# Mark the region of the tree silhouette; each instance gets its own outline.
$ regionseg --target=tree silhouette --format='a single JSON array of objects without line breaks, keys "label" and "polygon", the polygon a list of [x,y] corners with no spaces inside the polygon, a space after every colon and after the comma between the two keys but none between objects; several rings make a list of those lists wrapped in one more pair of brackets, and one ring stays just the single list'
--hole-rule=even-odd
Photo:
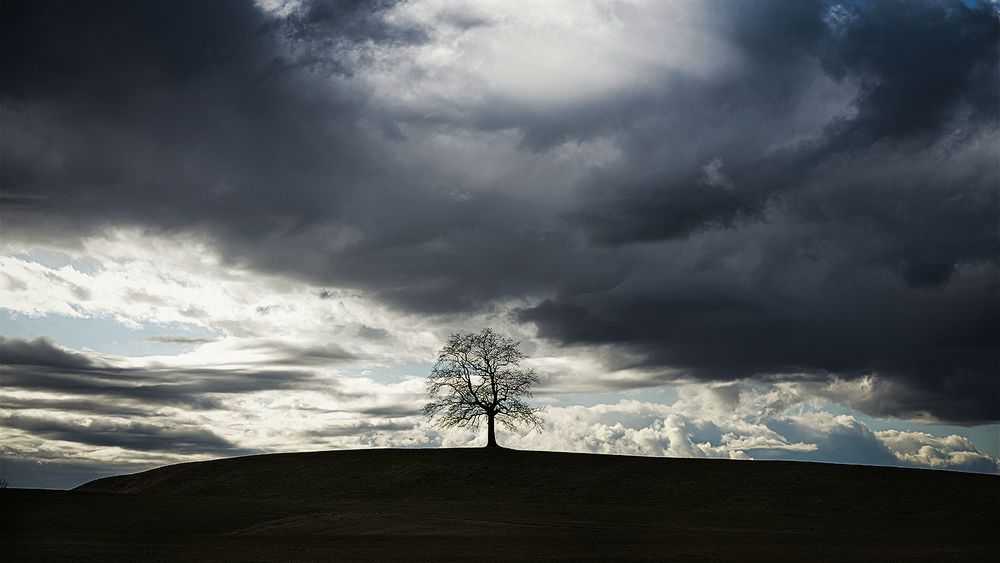
[{"label": "tree silhouette", "polygon": [[528,356],[518,349],[519,343],[486,327],[479,333],[453,333],[439,353],[437,361],[427,381],[427,388],[430,401],[423,408],[424,414],[443,428],[456,427],[470,427],[477,430],[483,418],[487,419],[488,435],[487,447],[498,447],[495,436],[495,424],[498,419],[509,430],[515,430],[517,424],[525,424],[540,429],[543,423],[537,413],[542,409],[528,406],[523,399],[532,397],[531,387],[539,382],[534,369],[519,369],[519,363]]}]

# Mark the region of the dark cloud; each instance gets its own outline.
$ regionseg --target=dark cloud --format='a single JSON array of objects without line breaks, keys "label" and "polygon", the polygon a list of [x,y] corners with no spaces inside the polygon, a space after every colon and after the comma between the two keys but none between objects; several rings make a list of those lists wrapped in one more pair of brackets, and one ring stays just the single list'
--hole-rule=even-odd
[{"label": "dark cloud", "polygon": [[[91,228],[107,222],[139,223],[169,229],[205,226],[233,236],[252,236],[329,216],[337,207],[336,187],[346,171],[365,167],[363,158],[350,141],[357,116],[351,107],[361,102],[332,88],[320,95],[315,83],[326,83],[326,74],[283,70],[294,55],[278,44],[287,28],[246,1],[226,0],[209,5],[191,1],[156,8],[128,2],[109,2],[97,7],[57,2],[15,2],[3,5],[3,106],[5,129],[3,148],[5,196],[19,199],[25,215],[71,220],[69,228]],[[16,228],[22,213],[11,213],[5,217]],[[243,208],[246,221],[233,221]],[[252,210],[270,209],[264,218]],[[51,141],[53,151],[39,152]]]},{"label": "dark cloud", "polygon": [[906,5],[885,1],[847,3],[841,7],[843,22],[834,26],[835,40],[829,40],[820,56],[825,66],[837,78],[855,77],[862,86],[856,101],[857,116],[841,125],[844,130],[837,133],[848,137],[842,141],[856,147],[863,141],[873,142],[882,139],[911,139],[916,136],[940,133],[957,111],[969,111],[975,119],[995,123],[997,119],[997,93],[1000,83],[996,72],[998,25],[996,10],[986,2],[970,6],[963,3],[925,0]]},{"label": "dark cloud", "polygon": [[414,424],[394,421],[373,422],[365,421],[359,421],[346,424],[334,425],[324,428],[310,431],[306,434],[313,437],[367,436],[380,432],[390,432],[413,429]]},{"label": "dark cloud", "polygon": [[218,339],[215,338],[192,337],[177,335],[156,335],[145,338],[145,340],[153,342],[169,344],[203,344],[213,342]]},{"label": "dark cloud", "polygon": [[221,453],[234,454],[251,452],[237,448],[230,442],[208,430],[199,428],[177,428],[172,425],[164,426],[144,422],[104,420],[90,420],[80,423],[38,416],[15,414],[3,417],[3,425],[8,428],[25,431],[46,438],[98,446],[110,446],[139,451],[170,451],[178,453]]},{"label": "dark cloud", "polygon": [[[259,369],[241,368],[225,369],[157,367],[132,368],[114,367],[80,353],[64,349],[43,338],[32,340],[3,338],[1,360],[4,389],[49,392],[83,396],[89,401],[107,401],[109,405],[120,404],[123,409],[144,405],[148,407],[179,406],[206,409],[221,408],[218,394],[233,394],[269,390],[317,388],[336,395],[337,389],[331,383],[317,384],[311,371],[263,367]],[[337,353],[327,349],[311,350],[293,349],[289,353],[299,354],[300,361],[312,366],[322,363]],[[53,402],[50,408],[58,408],[58,402]]]},{"label": "dark cloud", "polygon": [[[397,308],[434,315],[497,311],[506,297],[530,302],[518,315],[556,343],[617,346],[635,367],[697,379],[878,376],[892,382],[893,396],[861,405],[873,415],[932,416],[969,423],[1000,419],[998,291],[998,45],[1000,30],[995,6],[942,0],[850,2],[705,2],[707,28],[739,63],[704,73],[659,69],[634,87],[602,91],[541,108],[498,90],[485,91],[468,105],[434,115],[401,99],[385,107],[358,76],[383,64],[391,49],[433,42],[435,31],[384,17],[392,3],[309,1],[286,17],[270,16],[248,1],[176,2],[167,7],[122,1],[89,6],[43,2],[3,2],[2,161],[5,235],[32,240],[61,236],[70,241],[108,225],[138,225],[152,232],[192,231],[205,235],[233,262],[328,287],[355,287]],[[523,158],[556,158],[559,147],[610,138],[619,154],[609,164],[588,166],[576,180],[536,173],[500,152],[466,164],[466,177],[417,151],[421,138],[515,132]],[[220,389],[301,381],[294,376],[212,374]],[[479,13],[442,13],[440,24],[473,31],[492,23]],[[288,351],[304,366],[351,355],[328,349]],[[30,376],[51,387],[81,385],[79,376],[60,373]],[[210,378],[194,376],[193,389],[211,389]],[[98,366],[77,366],[105,384]],[[470,176],[480,182],[474,191],[462,188]],[[415,68],[410,80],[428,79]]]},{"label": "dark cloud", "polygon": [[366,415],[394,418],[395,417],[417,416],[421,414],[422,402],[412,403],[398,404],[366,408],[360,410],[359,412]]},{"label": "dark cloud", "polygon": [[[874,415],[908,417],[928,414],[952,421],[972,424],[997,418],[1000,412],[996,346],[998,334],[996,270],[971,270],[940,289],[911,290],[900,280],[878,271],[823,276],[822,284],[795,287],[733,270],[700,272],[660,265],[677,277],[648,274],[608,291],[559,297],[521,312],[521,320],[536,323],[542,335],[565,343],[624,346],[637,354],[632,367],[680,369],[682,377],[708,380],[749,378],[858,377],[871,374],[898,382],[889,396],[880,395],[853,406]],[[815,276],[808,263],[784,271],[794,282]]]},{"label": "dark cloud", "polygon": [[370,340],[384,340],[389,336],[389,332],[383,328],[371,327],[366,325],[362,325],[357,330],[357,335],[362,338]]},{"label": "dark cloud", "polygon": [[429,40],[427,30],[414,26],[393,25],[383,19],[382,14],[399,2],[395,0],[314,0],[304,3],[302,8],[292,13],[289,19],[293,36],[313,48],[323,47],[328,56],[337,54],[354,45],[366,42],[408,44],[419,44]]},{"label": "dark cloud", "polygon": [[330,365],[358,359],[357,355],[341,347],[334,344],[307,346],[298,345],[278,340],[265,340],[254,344],[255,349],[263,350],[273,357],[273,361],[281,365],[300,366],[317,366]]},{"label": "dark cloud", "polygon": [[[839,6],[841,21],[831,23],[829,10],[800,8],[776,18],[739,18],[733,32],[751,58],[752,72],[703,89],[736,128],[732,143],[744,142],[741,111],[769,113],[788,101],[788,88],[808,88],[809,82],[795,82],[797,65],[804,58],[819,62],[832,79],[859,84],[851,115],[835,119],[813,140],[772,152],[744,150],[717,144],[685,170],[670,163],[648,172],[647,152],[638,153],[622,168],[605,172],[576,213],[595,242],[619,246],[642,243],[646,265],[632,270],[629,280],[605,291],[564,292],[522,312],[520,319],[536,323],[542,335],[570,344],[620,344],[638,355],[637,366],[680,369],[682,376],[706,379],[877,375],[895,382],[890,393],[853,405],[871,414],[907,417],[925,415],[969,424],[1000,419],[1000,389],[997,347],[1000,337],[997,260],[998,245],[997,66],[998,19],[991,6],[938,2],[874,2]],[[772,63],[788,64],[781,96],[766,100],[776,90],[757,82]],[[704,166],[718,153],[730,186],[706,183]],[[724,95],[747,103],[729,106],[711,93],[728,91],[728,86],[745,93]],[[717,113],[693,103],[695,117],[712,119]],[[809,24],[783,25],[789,18]],[[756,4],[742,10],[765,10]]]},{"label": "dark cloud", "polygon": [[72,399],[48,399],[28,398],[4,396],[0,398],[0,409],[16,410],[27,409],[50,410],[50,411],[113,416],[136,417],[155,416],[149,409],[149,405],[131,404],[124,404],[120,402],[110,402],[101,396]]},{"label": "dark cloud", "polygon": [[49,339],[42,337],[31,340],[4,337],[0,336],[0,361],[7,366],[41,366],[52,368],[74,370],[95,370],[100,367],[96,362],[86,356],[63,348],[56,345]]},{"label": "dark cloud", "polygon": [[[679,93],[660,98],[658,106],[644,107],[638,116],[652,120],[659,127],[651,133],[640,129],[633,137],[645,147],[633,150],[624,166],[606,172],[594,182],[592,200],[584,201],[578,213],[594,240],[613,244],[679,238],[698,230],[732,225],[742,219],[759,219],[768,202],[778,197],[801,198],[814,205],[813,194],[799,194],[813,183],[842,179],[828,168],[863,161],[866,152],[873,149],[913,159],[925,145],[939,142],[945,129],[961,139],[995,131],[998,117],[997,42],[1000,32],[994,10],[984,4],[972,9],[958,2],[912,2],[875,1],[839,5],[841,22],[830,22],[830,6],[817,2],[801,2],[793,9],[780,2],[737,4],[717,17],[746,56],[744,69],[712,80],[670,83]],[[786,135],[795,127],[789,116],[819,78],[857,85],[851,104],[852,115],[834,118],[818,138],[774,151],[775,136]],[[910,218],[906,213],[896,217],[883,208],[895,203],[867,195],[864,202],[874,227],[891,231]],[[735,190],[700,183],[704,165],[720,155],[734,181]],[[953,170],[952,183],[965,183],[967,174],[978,180],[968,193],[988,194],[995,184],[996,171]],[[662,132],[666,128],[679,128],[696,136],[694,141]],[[995,210],[977,218],[973,228],[995,219]],[[651,155],[678,152],[680,158],[654,159]],[[997,248],[994,236],[992,248],[979,247],[979,258]],[[701,157],[688,163],[691,148]],[[925,190],[915,189],[906,195],[920,197]],[[928,208],[936,209],[940,201],[927,201]],[[896,182],[916,180],[903,174]],[[817,63],[827,72],[817,77]],[[867,166],[882,166],[886,162],[866,162]],[[993,159],[979,166],[996,166]],[[688,117],[673,115],[682,110]]]}]

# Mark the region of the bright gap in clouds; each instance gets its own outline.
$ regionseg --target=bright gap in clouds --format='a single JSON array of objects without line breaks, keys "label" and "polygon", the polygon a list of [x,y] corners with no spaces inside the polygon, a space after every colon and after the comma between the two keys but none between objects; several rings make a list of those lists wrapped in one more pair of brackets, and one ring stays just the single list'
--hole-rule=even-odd
[{"label": "bright gap in clouds", "polygon": [[145,324],[138,327],[125,325],[111,318],[101,317],[80,318],[61,315],[28,315],[4,308],[0,310],[0,323],[3,327],[4,336],[30,339],[41,336],[45,336],[70,348],[90,350],[107,354],[132,356],[173,355],[189,351],[198,345],[215,340],[223,336],[223,332],[213,331],[202,327],[184,323]]},{"label": "bright gap in clouds", "polygon": [[[84,240],[76,251],[20,247],[3,249],[0,293],[4,341],[4,382],[0,404],[4,474],[17,486],[70,487],[90,478],[175,462],[241,454],[338,448],[472,446],[482,441],[474,431],[437,431],[418,415],[424,399],[423,381],[446,334],[510,318],[509,308],[463,319],[402,314],[380,305],[363,292],[312,286],[224,262],[205,241],[118,230]],[[498,327],[523,340],[544,380],[535,399],[547,405],[546,431],[501,435],[511,447],[637,455],[755,459],[791,459],[911,466],[997,473],[996,424],[969,429],[868,418],[830,399],[835,394],[809,383],[653,384],[642,371],[609,369],[600,351],[552,346],[509,321]]]}]

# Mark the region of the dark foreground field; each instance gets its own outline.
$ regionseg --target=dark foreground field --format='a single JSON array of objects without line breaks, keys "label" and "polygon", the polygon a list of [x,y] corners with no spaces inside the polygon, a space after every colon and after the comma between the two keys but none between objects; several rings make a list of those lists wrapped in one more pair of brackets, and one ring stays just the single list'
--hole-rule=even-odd
[{"label": "dark foreground field", "polygon": [[598,560],[842,560],[997,561],[1000,550],[1000,477],[890,468],[805,463],[648,458],[499,450],[452,449],[343,451],[257,456],[169,466],[142,473],[96,480],[71,491],[1,490],[4,559],[49,561],[266,560],[410,560],[465,561],[589,559]]}]

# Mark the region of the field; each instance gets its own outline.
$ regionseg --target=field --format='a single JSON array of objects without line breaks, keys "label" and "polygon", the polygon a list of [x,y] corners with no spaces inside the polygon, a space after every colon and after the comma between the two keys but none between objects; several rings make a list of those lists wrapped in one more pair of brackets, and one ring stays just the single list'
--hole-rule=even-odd
[{"label": "field", "polygon": [[1000,478],[993,476],[894,468],[787,462],[655,458],[481,449],[369,450],[264,455],[167,466],[142,473],[96,480],[71,491],[1,490],[4,559],[17,561],[324,560],[397,560],[476,561],[588,559],[597,560],[744,560],[997,561],[1000,548]]}]

